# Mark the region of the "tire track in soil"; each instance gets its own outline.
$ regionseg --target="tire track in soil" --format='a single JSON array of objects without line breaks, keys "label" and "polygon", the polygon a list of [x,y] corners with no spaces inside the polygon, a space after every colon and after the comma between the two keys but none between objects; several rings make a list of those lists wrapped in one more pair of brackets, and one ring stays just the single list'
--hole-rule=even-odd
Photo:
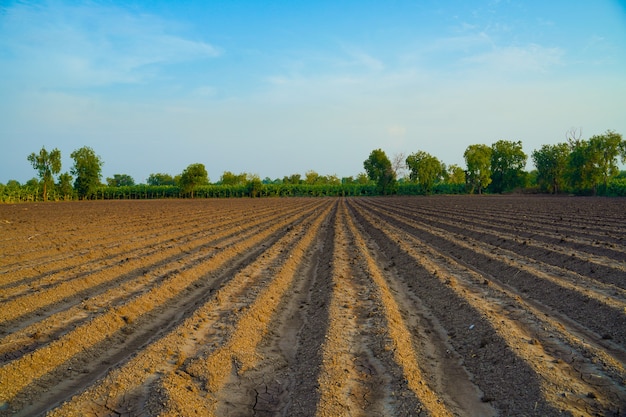
[{"label": "tire track in soil", "polygon": [[[269,227],[252,235],[245,240],[240,241],[216,255],[208,262],[197,264],[175,276],[169,277],[162,285],[155,287],[123,305],[108,310],[104,314],[93,319],[62,337],[26,356],[0,367],[0,404],[6,404],[3,408],[10,410],[20,409],[34,398],[35,392],[40,392],[40,385],[52,384],[60,376],[66,377],[78,368],[88,369],[89,374],[73,385],[79,386],[91,378],[92,368],[103,368],[98,373],[102,373],[112,365],[123,360],[131,354],[135,348],[141,346],[158,332],[160,327],[171,328],[184,314],[183,304],[191,304],[189,308],[193,309],[196,302],[214,290],[213,282],[209,281],[199,281],[203,278],[234,261],[230,268],[236,267],[243,262],[251,262],[262,249],[261,243],[272,244],[289,224],[296,224],[317,208],[313,207],[296,218],[281,217]],[[142,322],[143,316],[156,311],[158,325],[151,325],[149,319]],[[102,358],[96,357],[95,352],[103,353],[113,362],[104,363]],[[200,283],[200,287],[190,288],[193,283]],[[96,361],[104,365],[88,365]],[[167,302],[174,303],[168,309]],[[157,311],[160,305],[163,311]],[[241,253],[249,253],[242,257]]]},{"label": "tire track in soil", "polygon": [[[485,394],[484,400],[490,402],[504,415],[560,415],[567,409],[575,415],[616,415],[624,404],[610,394],[623,395],[615,391],[607,393],[577,377],[577,371],[568,367],[560,358],[551,356],[543,348],[539,334],[534,333],[527,320],[508,311],[509,305],[501,310],[493,308],[494,302],[502,305],[501,295],[485,295],[491,288],[464,278],[467,272],[457,268],[452,272],[447,271],[449,267],[425,251],[426,246],[417,239],[410,239],[406,232],[378,217],[374,218],[367,208],[355,207],[359,221],[377,241],[384,252],[392,259],[403,276],[419,278],[412,283],[408,282],[410,288],[426,305],[451,336],[449,342],[463,359],[464,364]],[[513,370],[509,378],[503,373],[503,368]],[[446,315],[445,311],[454,311],[454,316]]]},{"label": "tire track in soil", "polygon": [[[192,316],[166,336],[150,345],[135,358],[121,368],[113,371],[103,380],[53,413],[53,415],[77,415],[96,398],[104,398],[100,402],[112,409],[150,409],[149,414],[168,415],[174,408],[184,415],[194,414],[190,407],[204,411],[202,415],[209,415],[216,400],[206,398],[208,394],[203,385],[223,383],[230,372],[227,362],[206,367],[202,365],[216,357],[231,354],[237,357],[236,363],[239,367],[248,360],[255,360],[254,349],[249,346],[251,342],[247,336],[259,339],[258,329],[252,330],[249,326],[260,325],[269,320],[267,308],[280,302],[275,289],[285,288],[290,278],[291,271],[299,262],[312,238],[303,232],[309,227],[317,228],[331,209],[328,199],[323,210],[318,210],[301,224],[267,249],[261,257],[238,272],[206,303],[195,310]],[[192,378],[188,372],[199,368],[199,372],[206,371],[210,373],[205,379]],[[126,395],[136,391],[147,391],[130,403],[124,399]],[[106,412],[106,406],[97,406],[102,412]],[[278,276],[274,279],[273,274],[278,270]]]}]

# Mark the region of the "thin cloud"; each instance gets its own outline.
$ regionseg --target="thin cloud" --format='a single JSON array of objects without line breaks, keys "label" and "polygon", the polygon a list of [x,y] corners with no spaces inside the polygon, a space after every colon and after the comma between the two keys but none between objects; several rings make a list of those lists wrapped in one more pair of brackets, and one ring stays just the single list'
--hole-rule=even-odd
[{"label": "thin cloud", "polygon": [[369,71],[381,71],[385,69],[385,66],[382,61],[378,59],[358,48],[344,46],[343,49],[347,53],[348,57],[348,65],[357,68],[363,68]]},{"label": "thin cloud", "polygon": [[462,59],[460,63],[464,65],[469,64],[481,70],[499,74],[506,73],[541,73],[549,71],[552,68],[561,64],[564,53],[560,48],[548,48],[533,44],[525,47],[513,46],[496,48],[488,52],[475,55]]},{"label": "thin cloud", "polygon": [[13,76],[17,75],[17,68],[29,68],[31,73],[21,73],[32,81],[40,80],[40,85],[62,87],[68,86],[77,87],[101,86],[119,83],[136,83],[146,81],[158,74],[157,66],[213,58],[220,54],[219,49],[203,41],[187,39],[175,32],[180,29],[175,24],[147,14],[134,14],[129,10],[92,4],[88,6],[70,6],[54,3],[35,5],[19,3],[5,9],[0,26],[0,46],[9,52],[3,65],[8,72],[14,66]]}]

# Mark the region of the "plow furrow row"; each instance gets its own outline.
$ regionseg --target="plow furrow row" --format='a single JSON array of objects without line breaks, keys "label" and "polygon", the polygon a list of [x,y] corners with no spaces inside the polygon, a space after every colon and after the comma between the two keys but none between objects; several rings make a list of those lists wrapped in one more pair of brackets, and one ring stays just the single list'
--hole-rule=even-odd
[{"label": "plow furrow row", "polygon": [[[170,265],[175,265],[178,269],[188,263],[193,262],[195,258],[208,259],[239,239],[245,239],[248,234],[254,234],[272,225],[274,221],[266,218],[261,218],[245,222],[233,229],[228,229],[212,234],[207,234],[197,241],[177,244],[169,244],[142,256],[135,256],[132,260],[128,257],[123,261],[108,266],[96,268],[83,268],[75,279],[71,274],[64,279],[62,273],[55,284],[37,291],[32,291],[24,295],[14,296],[13,290],[7,290],[3,298],[5,299],[4,307],[0,312],[0,324],[14,320],[20,317],[61,301],[70,297],[75,300],[82,300],[93,297],[115,285],[118,285],[144,275],[148,272],[154,273],[158,271],[157,277],[169,274]],[[281,219],[288,218],[290,213],[286,213],[274,219]],[[166,267],[166,271],[160,271],[161,266]]]},{"label": "plow furrow row", "polygon": [[[516,376],[522,378],[526,374],[525,392],[521,393],[516,409],[507,411],[523,414],[523,407],[540,415],[552,415],[563,410],[570,410],[574,413],[586,413],[594,409],[598,412],[620,413],[626,399],[621,387],[624,382],[624,369],[621,361],[605,353],[603,349],[596,349],[597,357],[607,361],[605,368],[596,366],[586,357],[592,350],[581,341],[572,340],[571,336],[561,329],[561,325],[544,318],[544,313],[526,304],[516,294],[512,295],[493,283],[485,284],[486,276],[478,274],[396,226],[359,207],[358,211],[364,223],[375,229],[377,234],[386,237],[386,245],[391,245],[396,258],[401,254],[409,258],[402,261],[414,263],[425,271],[432,281],[428,287],[423,279],[410,285],[424,302],[432,305],[433,314],[439,317],[449,336],[452,344],[485,392],[485,399],[497,403],[500,396],[499,392],[509,381],[503,380],[498,370],[485,368],[485,363],[491,361],[508,363],[516,369]],[[449,317],[442,316],[435,308],[446,305],[451,309],[465,312],[455,311],[455,318],[465,317],[465,328],[453,324]],[[533,404],[524,403],[523,397],[534,388],[543,394],[543,402],[538,400]],[[570,340],[581,352],[573,351],[570,345],[561,345],[552,340],[559,333],[564,340]],[[594,385],[592,375],[604,381]],[[437,298],[447,293],[449,298],[442,298],[437,304]],[[459,336],[466,337],[467,341],[458,340]],[[585,377],[579,372],[583,367]],[[502,385],[493,386],[496,381]]]},{"label": "plow furrow row", "polygon": [[[43,239],[44,246],[50,252],[40,254],[35,264],[31,261],[8,265],[0,273],[11,277],[0,285],[0,289],[11,288],[12,292],[19,291],[13,287],[20,286],[35,289],[39,286],[51,285],[57,275],[63,277],[89,269],[98,268],[146,255],[153,252],[192,242],[208,235],[235,227],[240,227],[243,219],[249,219],[244,210],[231,213],[211,213],[203,219],[193,217],[203,215],[192,211],[190,218],[183,213],[172,222],[161,225],[158,219],[153,219],[138,230],[137,225],[129,227],[123,223],[108,227],[106,236],[99,238],[97,242],[67,239],[65,245],[58,246]],[[301,209],[301,207],[292,207],[285,205],[278,210],[273,208],[257,211],[254,217],[267,219]],[[155,229],[153,224],[159,224],[159,228]],[[21,248],[15,249],[19,254]]]},{"label": "plow furrow row", "polygon": [[413,416],[489,417],[504,416],[620,416],[626,414],[626,251],[622,245],[626,200],[507,196],[437,196],[431,197],[242,199],[85,202],[61,204],[0,205],[0,416],[181,416]]},{"label": "plow furrow row", "polygon": [[[501,282],[514,288],[525,297],[529,297],[554,309],[585,325],[599,338],[615,341],[622,349],[626,348],[626,314],[623,289],[596,283],[594,279],[576,274],[572,275],[569,270],[559,271],[556,266],[541,267],[542,263],[537,261],[531,262],[526,258],[518,254],[466,236],[450,232],[432,225],[426,226],[420,223],[377,208],[373,211],[385,218],[409,228],[432,246],[444,248],[458,259],[475,266],[480,270],[487,272]],[[619,270],[613,273],[612,279],[620,279],[621,273]]]},{"label": "plow furrow row", "polygon": [[[214,288],[211,282],[206,280],[211,274],[233,262],[238,263],[242,261],[242,253],[254,254],[263,243],[267,244],[271,242],[271,237],[295,220],[281,217],[279,221],[259,230],[206,260],[191,264],[190,267],[170,275],[158,285],[118,306],[109,308],[102,314],[95,317],[56,340],[22,357],[0,367],[0,403],[14,402],[19,404],[23,399],[14,397],[21,393],[24,400],[32,397],[33,393],[29,391],[22,393],[28,387],[36,380],[55,372],[65,373],[63,367],[72,359],[80,364],[82,360],[93,360],[93,350],[103,350],[103,343],[117,343],[126,339],[136,339],[138,330],[133,328],[133,324],[147,326],[142,337],[147,338],[151,336],[149,331],[154,331],[154,327],[148,319],[143,325],[142,318],[155,310],[164,315],[170,310],[175,318],[183,304],[194,298],[186,293],[194,292],[200,296]],[[168,308],[165,313],[161,311],[167,303],[182,297],[186,297]],[[135,336],[130,338],[125,332]]]}]

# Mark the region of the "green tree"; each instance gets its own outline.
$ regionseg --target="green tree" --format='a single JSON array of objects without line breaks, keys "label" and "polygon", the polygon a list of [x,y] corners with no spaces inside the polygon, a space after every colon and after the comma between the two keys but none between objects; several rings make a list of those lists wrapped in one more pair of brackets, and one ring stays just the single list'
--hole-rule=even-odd
[{"label": "green tree", "polygon": [[622,135],[613,131],[609,130],[601,135],[594,135],[589,141],[590,148],[595,156],[594,158],[597,162],[597,167],[600,173],[602,183],[606,190],[609,180],[619,174],[618,163],[618,156],[622,162],[626,162],[626,143],[622,139]]},{"label": "green tree", "polygon": [[135,185],[134,179],[129,175],[127,174],[114,174],[113,178],[107,178],[106,180],[108,185],[112,187],[133,186]]},{"label": "green tree", "polygon": [[333,174],[326,176],[326,180],[327,184],[334,185],[341,185],[342,181],[336,174]]},{"label": "green tree", "polygon": [[368,183],[370,180],[367,174],[362,172],[358,174],[356,180],[354,181],[358,184],[364,185]]},{"label": "green tree", "polygon": [[480,195],[486,189],[491,182],[491,156],[492,150],[489,146],[481,144],[469,145],[464,152],[464,158],[467,166],[466,179],[469,190],[472,194],[476,190]]},{"label": "green tree", "polygon": [[571,187],[577,192],[583,192],[590,189],[595,196],[599,185],[604,185],[605,191],[610,179],[618,175],[619,171],[617,166],[618,156],[622,161],[626,161],[626,144],[622,139],[622,135],[608,130],[604,135],[596,135],[587,141],[581,139],[570,138],[569,142],[571,151],[569,155],[567,167],[567,176]]},{"label": "green tree", "polygon": [[188,166],[181,174],[179,183],[184,193],[190,193],[192,199],[194,195],[194,191],[197,186],[209,184],[208,174],[204,165],[200,163],[196,163]]},{"label": "green tree", "polygon": [[259,176],[254,174],[247,175],[246,186],[249,197],[259,197],[263,190],[264,186]]},{"label": "green tree", "polygon": [[246,184],[247,180],[247,173],[235,174],[229,171],[224,171],[220,179],[219,184],[233,186]]},{"label": "green tree", "polygon": [[463,168],[457,165],[453,164],[447,168],[447,182],[451,184],[461,185],[466,183],[466,174]]},{"label": "green tree", "polygon": [[38,171],[39,177],[43,186],[43,200],[47,202],[47,195],[48,187],[54,187],[54,176],[60,172],[61,168],[61,152],[56,148],[49,152],[43,146],[38,155],[32,152],[27,158],[31,163],[33,167]]},{"label": "green tree", "polygon": [[593,189],[594,194],[596,192],[594,184],[599,183],[599,171],[594,167],[593,156],[588,141],[580,139],[570,139],[569,143],[570,147],[570,152],[567,163],[567,171],[566,175],[570,186],[574,192],[580,193],[584,191]]},{"label": "green tree", "polygon": [[544,145],[538,150],[533,151],[531,156],[537,171],[537,182],[540,187],[552,193],[557,194],[562,190],[566,180],[567,165],[570,152],[570,147],[566,142],[553,145]]},{"label": "green tree", "polygon": [[57,187],[59,192],[63,197],[64,200],[71,200],[73,193],[72,180],[72,176],[67,172],[59,175]]},{"label": "green tree", "polygon": [[301,183],[301,174],[293,174],[289,176],[285,176],[283,179],[283,184],[288,184],[297,185]]},{"label": "green tree", "polygon": [[378,191],[379,192],[384,195],[391,194],[395,191],[396,183],[396,177],[390,161],[385,152],[380,149],[376,149],[371,152],[368,159],[364,160],[364,168],[368,176],[372,181],[376,182]]},{"label": "green tree", "polygon": [[92,198],[96,188],[100,185],[101,171],[103,163],[100,157],[96,154],[92,148],[88,147],[83,147],[72,152],[71,156],[74,160],[74,164],[70,172],[75,176],[74,187],[78,194],[79,198],[83,199]]},{"label": "green tree", "polygon": [[170,174],[162,173],[153,173],[149,175],[147,180],[147,184],[153,186],[176,185],[176,181]]},{"label": "green tree", "polygon": [[304,182],[309,185],[313,185],[317,183],[321,183],[323,182],[322,178],[317,172],[313,170],[310,170],[305,173],[305,177]]},{"label": "green tree", "polygon": [[409,170],[409,176],[410,180],[418,183],[423,191],[428,194],[432,193],[432,190],[435,183],[441,180],[442,175],[445,169],[440,161],[435,157],[423,151],[419,151],[410,155],[406,159],[406,165]]},{"label": "green tree", "polygon": [[491,173],[492,181],[490,185],[493,192],[500,193],[512,190],[516,188],[524,185],[525,177],[524,169],[526,164],[527,156],[523,151],[521,141],[514,142],[512,141],[500,140],[492,145],[491,162]]}]

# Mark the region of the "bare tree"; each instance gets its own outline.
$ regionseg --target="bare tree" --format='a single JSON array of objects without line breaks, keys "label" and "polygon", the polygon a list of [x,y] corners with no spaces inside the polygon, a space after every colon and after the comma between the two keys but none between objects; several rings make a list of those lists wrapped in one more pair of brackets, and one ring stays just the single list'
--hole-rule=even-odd
[{"label": "bare tree", "polygon": [[580,141],[582,137],[582,127],[578,128],[572,127],[567,131],[566,132],[565,137],[568,142],[573,143]]},{"label": "bare tree", "polygon": [[394,154],[392,161],[392,168],[396,175],[396,178],[402,178],[406,176],[406,172],[407,168],[406,163],[406,155],[402,152]]}]

